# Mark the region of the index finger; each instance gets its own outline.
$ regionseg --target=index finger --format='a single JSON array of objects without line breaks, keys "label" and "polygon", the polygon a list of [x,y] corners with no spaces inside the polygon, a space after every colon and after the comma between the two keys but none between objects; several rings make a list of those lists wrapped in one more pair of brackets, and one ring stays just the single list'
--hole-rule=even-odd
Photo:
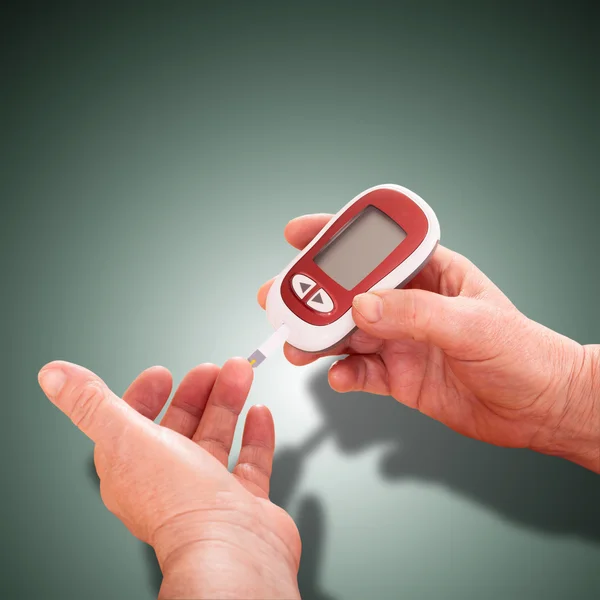
[{"label": "index finger", "polygon": [[134,380],[123,394],[122,399],[126,403],[148,419],[154,421],[162,410],[168,399],[172,388],[172,375],[166,368],[159,366],[154,366],[145,370]]},{"label": "index finger", "polygon": [[146,420],[119,398],[115,396],[100,378],[83,367],[62,361],[55,361],[43,367],[38,376],[40,385],[47,396],[62,412],[66,414],[79,429],[96,443],[112,442],[120,436],[133,419]]},{"label": "index finger", "polygon": [[[290,221],[286,226],[284,230],[284,236],[287,242],[295,248],[301,250],[305,248],[331,219],[333,215],[329,214],[312,214],[298,217]],[[268,281],[261,286],[257,294],[257,299],[260,306],[265,309],[268,292],[275,278]]]},{"label": "index finger", "polygon": [[301,216],[293,219],[287,224],[284,230],[284,237],[289,244],[299,250],[304,249],[333,217],[331,214],[312,214]]}]

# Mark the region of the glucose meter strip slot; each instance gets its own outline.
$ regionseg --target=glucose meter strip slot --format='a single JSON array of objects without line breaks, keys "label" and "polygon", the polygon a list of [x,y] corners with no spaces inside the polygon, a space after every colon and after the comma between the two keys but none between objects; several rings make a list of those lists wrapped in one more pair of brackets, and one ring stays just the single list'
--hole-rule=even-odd
[{"label": "glucose meter strip slot", "polygon": [[249,356],[248,359],[253,368],[257,368],[271,353],[282,346],[287,339],[289,332],[289,327],[283,323],[272,335]]}]

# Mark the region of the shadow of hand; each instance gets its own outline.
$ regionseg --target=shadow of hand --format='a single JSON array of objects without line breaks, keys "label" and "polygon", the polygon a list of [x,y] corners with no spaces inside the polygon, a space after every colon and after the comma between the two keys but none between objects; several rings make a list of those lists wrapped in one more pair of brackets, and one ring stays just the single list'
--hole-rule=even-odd
[{"label": "shadow of hand", "polygon": [[600,477],[592,472],[564,460],[535,453],[529,450],[500,448],[462,436],[430,418],[400,404],[392,398],[361,393],[338,394],[331,389],[327,380],[327,369],[313,375],[309,385],[312,396],[323,416],[326,427],[342,451],[348,453],[359,452],[376,443],[396,443],[396,450],[386,454],[381,465],[383,476],[388,479],[410,478],[432,481],[445,486],[522,525],[555,534],[574,535],[600,542]]}]

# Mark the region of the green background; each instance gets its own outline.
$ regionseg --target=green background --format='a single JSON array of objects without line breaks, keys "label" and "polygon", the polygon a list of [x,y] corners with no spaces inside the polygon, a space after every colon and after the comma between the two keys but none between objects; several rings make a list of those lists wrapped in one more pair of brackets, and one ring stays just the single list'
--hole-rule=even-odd
[{"label": "green background", "polygon": [[[249,354],[270,332],[264,315],[255,303],[256,288],[293,258],[281,235],[286,221],[301,213],[333,211],[368,186],[393,181],[422,194],[439,216],[444,244],[468,256],[481,267],[528,316],[583,343],[600,342],[598,253],[597,16],[593,2],[397,2],[393,4],[148,2],[133,4],[18,4],[1,8],[1,322],[3,395],[0,596],[8,598],[152,598],[161,578],[152,554],[103,508],[91,464],[92,445],[44,398],[36,383],[36,371],[49,359],[69,359],[96,371],[119,394],[143,368],[159,363],[171,369],[177,382],[196,363]],[[249,400],[271,406],[280,442],[272,494],[298,520],[305,546],[300,578],[304,598],[588,599],[600,595],[600,478],[558,459],[491,447],[464,438],[386,398],[354,394],[339,396],[327,389],[324,363],[299,370],[277,356],[260,368]]]}]

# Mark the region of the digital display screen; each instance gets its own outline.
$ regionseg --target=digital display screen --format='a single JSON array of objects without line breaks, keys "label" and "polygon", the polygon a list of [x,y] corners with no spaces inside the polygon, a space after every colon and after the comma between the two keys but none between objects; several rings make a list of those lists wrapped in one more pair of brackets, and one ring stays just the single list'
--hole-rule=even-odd
[{"label": "digital display screen", "polygon": [[369,206],[358,215],[317,254],[314,261],[327,275],[347,290],[351,290],[379,265],[407,236],[406,232],[394,221],[381,211],[373,206]]}]

